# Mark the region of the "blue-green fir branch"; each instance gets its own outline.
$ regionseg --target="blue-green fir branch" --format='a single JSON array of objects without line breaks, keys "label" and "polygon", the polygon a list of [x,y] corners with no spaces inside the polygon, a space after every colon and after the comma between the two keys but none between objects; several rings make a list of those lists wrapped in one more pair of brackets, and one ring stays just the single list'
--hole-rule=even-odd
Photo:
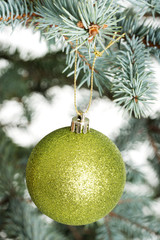
[{"label": "blue-green fir branch", "polygon": [[31,239],[46,240],[51,240],[55,239],[60,240],[64,239],[65,240],[67,239],[64,235],[57,231],[53,224],[49,223],[39,215],[36,209],[22,201],[19,200],[19,199],[15,199],[11,201],[9,208],[9,210],[6,214],[6,222],[7,224],[5,226],[4,231],[7,235],[8,238],[31,240]]},{"label": "blue-green fir branch", "polygon": [[[1,158],[0,179],[0,200],[6,199],[9,195],[9,198],[14,195],[18,192],[21,196],[24,192],[25,185],[23,181],[24,177],[21,171],[20,167],[23,161],[26,161],[27,156],[28,152],[26,149],[19,147],[15,144],[7,137],[5,135],[3,131],[2,130],[2,126],[0,126],[0,137],[1,135],[0,142],[0,154]],[[10,158],[11,159],[13,160],[11,162]]]},{"label": "blue-green fir branch", "polygon": [[[94,77],[94,82],[102,95],[104,87],[105,85],[110,91],[111,87],[111,79],[113,79],[112,92],[116,102],[120,105],[124,107],[129,111],[132,116],[133,113],[136,118],[140,118],[141,116],[146,117],[150,110],[150,104],[154,102],[155,88],[155,84],[152,78],[152,72],[149,68],[149,53],[146,49],[141,39],[133,37],[132,39],[126,36],[124,48],[119,53],[115,60],[115,55],[110,50],[110,55],[104,54],[101,58],[97,58],[95,66]],[[79,86],[81,86],[85,83],[90,84],[91,70],[94,54],[93,52],[89,57],[85,48],[78,49],[79,53],[78,63],[77,68],[77,77],[83,69],[84,74]],[[70,47],[68,47],[66,52],[67,54],[67,63],[68,67],[64,70],[73,67],[75,60],[74,54],[70,51]],[[69,76],[74,74],[74,69],[69,75]],[[146,70],[146,66],[148,66],[148,70]]]},{"label": "blue-green fir branch", "polygon": [[121,33],[126,33],[128,35],[133,36],[133,35],[137,36],[141,38],[145,36],[148,32],[148,30],[147,26],[144,25],[141,17],[135,12],[133,8],[128,8],[121,12],[118,12],[117,14],[117,18],[121,18],[121,22],[120,20],[118,23],[119,28],[121,25]]},{"label": "blue-green fir branch", "polygon": [[125,127],[124,125],[123,128],[120,129],[120,133],[118,137],[116,138],[115,142],[118,147],[122,153],[122,151],[124,151],[132,149],[135,149],[135,146],[137,146],[137,143],[141,142],[145,142],[145,141],[148,137],[146,133],[146,127],[147,129],[146,123],[146,119],[141,119],[141,121],[138,120],[140,119],[130,118]]},{"label": "blue-green fir branch", "polygon": [[38,27],[45,32],[47,38],[53,38],[63,36],[67,42],[74,41],[75,39],[79,39],[79,46],[85,45],[89,49],[93,49],[94,45],[98,42],[102,42],[106,39],[110,40],[114,33],[120,29],[117,26],[117,22],[121,20],[116,18],[117,7],[115,3],[110,0],[100,1],[84,0],[80,1],[76,0],[67,1],[63,0],[58,1],[46,0],[42,0],[37,2],[36,13],[42,17],[38,19]]},{"label": "blue-green fir branch", "polygon": [[146,48],[149,48],[150,53],[156,57],[160,62],[160,28],[158,26],[154,28],[152,26],[148,28],[148,32],[143,39],[143,43],[148,47]]},{"label": "blue-green fir branch", "polygon": [[144,175],[139,169],[134,166],[134,164],[130,161],[129,163],[125,163],[126,169],[126,177],[128,182],[131,182],[135,184],[136,183],[146,183],[146,180]]},{"label": "blue-green fir branch", "polygon": [[11,25],[13,28],[20,25],[24,25],[29,24],[29,21],[31,17],[35,16],[34,11],[33,5],[32,1],[26,0],[12,0],[4,1],[6,0],[1,0],[0,3],[0,28],[3,29],[3,27],[7,25]]},{"label": "blue-green fir branch", "polygon": [[[104,221],[99,222],[99,226],[96,230],[97,238],[95,239],[100,240],[103,236],[107,237],[102,239],[111,239],[123,240],[126,239],[151,239],[153,238],[158,240],[160,236],[160,230],[159,232],[158,222],[159,220],[156,216],[152,217],[153,225],[150,220],[152,211],[151,207],[151,200],[145,196],[139,197],[132,193],[126,192],[123,195],[116,208],[104,218]],[[144,207],[149,210],[145,212],[151,212],[148,215],[143,211]],[[133,214],[134,211],[134,216]]]},{"label": "blue-green fir branch", "polygon": [[[83,84],[87,84],[88,88],[90,85],[91,76],[91,72],[94,56],[93,50],[90,55],[89,53],[85,47],[82,47],[78,49],[78,54],[77,69],[76,74],[77,80],[79,75],[83,72],[83,75],[79,82],[79,79],[78,82],[78,87],[80,88]],[[98,88],[100,94],[101,96],[104,92],[105,87],[106,89],[110,90],[111,86],[111,83],[109,73],[108,74],[104,73],[104,69],[111,64],[108,63],[111,62],[111,57],[109,61],[107,61],[105,57],[105,52],[103,56],[102,54],[102,57],[96,59],[96,61],[94,71],[94,86]],[[74,71],[73,66],[74,68],[75,60],[75,53],[70,51],[73,48],[75,48],[75,44],[71,43],[73,44],[66,47],[66,60],[67,66],[64,70],[63,72],[71,68],[73,69],[68,75],[69,76],[74,75]],[[98,47],[97,50],[99,49],[100,50]]]},{"label": "blue-green fir branch", "polygon": [[[159,42],[159,29],[154,31],[152,27],[148,27],[143,24],[140,24],[139,17],[131,10],[125,12],[127,18],[123,18],[123,14],[119,17],[117,13],[117,17],[122,19],[118,24],[122,25],[122,32],[128,32],[129,36],[126,40],[125,48],[123,53],[127,59],[127,64],[124,64],[122,61],[126,62],[119,52],[118,59],[121,63],[123,70],[123,77],[126,82],[125,84],[121,82],[121,79],[117,79],[117,72],[113,71],[116,76],[117,82],[112,85],[118,84],[117,86],[121,85],[121,87],[116,93],[113,86],[114,97],[115,97],[118,104],[122,105],[132,114],[133,112],[136,117],[146,116],[149,111],[149,105],[154,99],[154,85],[153,81],[150,81],[151,77],[151,71],[146,71],[146,66],[149,66],[149,61],[146,60],[149,59],[149,52],[146,50],[145,52],[145,47],[149,48],[151,53],[151,49],[155,50],[155,46],[151,48],[153,42],[153,45]],[[98,65],[98,60],[97,58],[95,68],[96,70],[94,76],[96,85],[102,95],[105,84],[110,90],[110,79],[109,64],[112,66],[114,62],[114,58],[112,58],[113,52],[109,55],[110,60],[109,62],[106,55],[101,58]],[[77,68],[77,75],[83,68],[84,74],[83,79],[81,79],[80,86],[87,82],[89,87],[90,82],[91,60],[88,66],[89,60],[86,57],[87,62],[80,65],[80,68]],[[141,43],[134,47],[136,51],[131,48],[128,40],[134,35],[138,37],[136,41],[140,38],[141,40],[138,41]],[[74,55],[69,55],[67,59],[67,66],[72,67],[74,63]],[[80,53],[79,56],[86,56],[86,52],[81,48],[79,48]],[[136,56],[137,62],[134,64],[130,64],[132,56]],[[119,94],[123,88],[125,95],[120,96]],[[98,78],[99,76],[102,80],[102,75],[104,80],[101,86],[102,82]],[[125,96],[128,94],[132,99],[125,101],[129,98]],[[130,92],[129,90],[127,94],[127,87],[130,87]],[[133,42],[135,42],[135,37],[133,37]],[[154,32],[156,34],[150,34]],[[86,67],[88,71],[86,73]],[[75,73],[73,71],[71,74]],[[128,78],[129,82],[127,84]],[[69,51],[66,52],[69,54]],[[115,79],[114,74],[113,77]]]},{"label": "blue-green fir branch", "polygon": [[[114,229],[115,225],[116,224],[120,225],[121,231],[125,236],[125,234],[132,239],[133,239],[137,237],[141,239],[146,237],[146,239],[148,238],[157,237],[157,240],[160,236],[160,233],[158,225],[158,217],[157,217],[153,214],[154,210],[152,209],[151,200],[151,199],[145,196],[137,196],[134,194],[129,192],[125,192],[122,197],[118,205],[114,210],[114,211],[109,214],[111,224],[113,224],[111,229]],[[150,221],[147,221],[152,213],[154,216],[153,219],[154,225],[153,223],[152,225]],[[143,212],[144,207],[149,210],[145,213]],[[134,212],[134,215],[131,213]]]},{"label": "blue-green fir branch", "polygon": [[145,68],[149,66],[148,58],[149,60],[149,54],[141,40],[133,36],[131,40],[126,34],[126,39],[127,43],[125,46],[125,51],[121,50],[117,56],[117,61],[113,70],[115,74],[113,82],[112,91],[116,102],[120,105],[127,109],[131,116],[133,113],[136,118],[140,118],[141,116],[146,117],[150,110],[150,104],[154,102],[155,98],[154,96],[156,87],[155,83],[152,79],[152,71]]},{"label": "blue-green fir branch", "polygon": [[151,13],[153,17],[158,16],[156,15],[160,16],[160,0],[141,0],[137,1],[131,0],[127,0],[131,3],[132,3],[135,10],[139,15],[143,16],[148,14]]},{"label": "blue-green fir branch", "polygon": [[159,26],[155,26],[151,24],[147,24],[146,21],[142,20],[142,19],[137,13],[132,10],[134,9],[128,9],[126,10],[120,14],[121,13],[117,13],[117,18],[125,16],[118,24],[118,25],[122,27],[121,29],[121,33],[126,33],[131,39],[133,35],[134,35],[142,39],[143,43],[144,43],[146,48],[148,48],[151,54],[156,56],[159,60],[160,58],[160,30]]},{"label": "blue-green fir branch", "polygon": [[[128,215],[125,211],[125,214],[119,214],[112,212],[113,213],[109,214],[111,219],[115,218],[114,219],[114,223],[113,221],[112,223],[110,219],[111,225],[111,229],[114,229],[115,225],[120,225],[121,229],[121,232],[123,232],[123,237],[126,235],[126,236],[131,238],[132,239],[137,238],[146,239],[150,239],[154,238],[157,240],[160,238],[160,233],[158,223],[156,222],[160,220],[155,218],[151,216],[148,216],[149,221],[147,221],[147,217],[140,217],[139,213],[138,216],[135,213],[136,219],[133,219],[133,216],[129,216],[128,218]],[[154,222],[152,218],[152,226],[150,223],[150,219],[151,217],[154,218]],[[144,216],[143,212],[141,210],[141,216]],[[120,239],[124,239],[125,238],[118,238]],[[117,235],[122,235],[120,234],[119,234]]]}]

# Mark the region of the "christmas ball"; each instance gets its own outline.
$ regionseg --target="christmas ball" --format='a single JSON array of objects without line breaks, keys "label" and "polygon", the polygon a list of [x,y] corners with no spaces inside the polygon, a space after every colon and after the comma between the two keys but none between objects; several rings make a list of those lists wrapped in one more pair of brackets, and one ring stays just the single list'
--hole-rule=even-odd
[{"label": "christmas ball", "polygon": [[83,134],[78,134],[71,132],[70,127],[65,127],[52,132],[46,136],[36,145],[31,154],[26,169],[26,181],[29,192],[33,201],[40,210],[43,213],[58,222],[69,225],[84,225],[94,222],[108,214],[115,206],[118,202],[122,194],[124,187],[126,175],[125,174],[125,168],[123,160],[119,151],[115,144],[107,137],[98,131],[91,129],[89,133]]}]

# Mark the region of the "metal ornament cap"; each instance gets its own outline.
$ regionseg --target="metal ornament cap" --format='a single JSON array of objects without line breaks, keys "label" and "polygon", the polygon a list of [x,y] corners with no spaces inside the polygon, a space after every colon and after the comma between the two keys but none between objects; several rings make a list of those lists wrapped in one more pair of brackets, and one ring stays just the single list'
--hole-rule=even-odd
[{"label": "metal ornament cap", "polygon": [[77,115],[77,116],[72,118],[71,127],[71,131],[79,134],[81,133],[85,134],[89,132],[89,119],[85,117],[83,113],[81,115]]}]

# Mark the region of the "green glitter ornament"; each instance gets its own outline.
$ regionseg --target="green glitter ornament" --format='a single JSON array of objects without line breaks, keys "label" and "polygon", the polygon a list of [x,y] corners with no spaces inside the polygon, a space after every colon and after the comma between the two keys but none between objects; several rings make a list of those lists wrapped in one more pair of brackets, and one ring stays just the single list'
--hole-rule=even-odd
[{"label": "green glitter ornament", "polygon": [[[101,133],[92,129],[88,130],[88,124],[78,125],[77,126],[73,120],[72,125],[72,132],[69,127],[62,128],[52,132],[46,136],[36,145],[31,154],[27,165],[26,174],[26,180],[28,189],[32,199],[41,212],[58,222],[69,225],[84,225],[94,222],[108,214],[115,206],[118,202],[122,194],[124,188],[126,176],[124,162],[118,149],[114,143],[107,137]],[[86,132],[86,134],[78,134],[74,132]]]}]

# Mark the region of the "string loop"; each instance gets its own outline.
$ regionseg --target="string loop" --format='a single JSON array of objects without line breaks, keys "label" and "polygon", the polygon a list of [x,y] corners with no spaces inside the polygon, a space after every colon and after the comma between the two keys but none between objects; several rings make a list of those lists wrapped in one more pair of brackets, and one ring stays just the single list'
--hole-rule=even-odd
[{"label": "string loop", "polygon": [[116,39],[115,39],[117,32],[114,33],[116,34],[114,34],[112,39],[106,47],[105,50],[104,50],[100,52],[97,49],[96,51],[96,46],[94,46],[94,52],[95,56],[93,61],[91,73],[91,81],[90,96],[89,103],[87,108],[85,112],[84,113],[80,111],[78,111],[76,101],[76,80],[77,64],[77,59],[78,49],[77,51],[78,45],[78,38],[76,41],[76,46],[75,57],[75,61],[74,78],[74,104],[77,115],[81,116],[86,114],[88,112],[91,105],[93,92],[93,82],[94,72],[94,68],[96,60],[97,57],[101,57],[103,55],[104,51],[105,51],[109,48],[115,43],[125,36],[125,33],[124,33]]}]

